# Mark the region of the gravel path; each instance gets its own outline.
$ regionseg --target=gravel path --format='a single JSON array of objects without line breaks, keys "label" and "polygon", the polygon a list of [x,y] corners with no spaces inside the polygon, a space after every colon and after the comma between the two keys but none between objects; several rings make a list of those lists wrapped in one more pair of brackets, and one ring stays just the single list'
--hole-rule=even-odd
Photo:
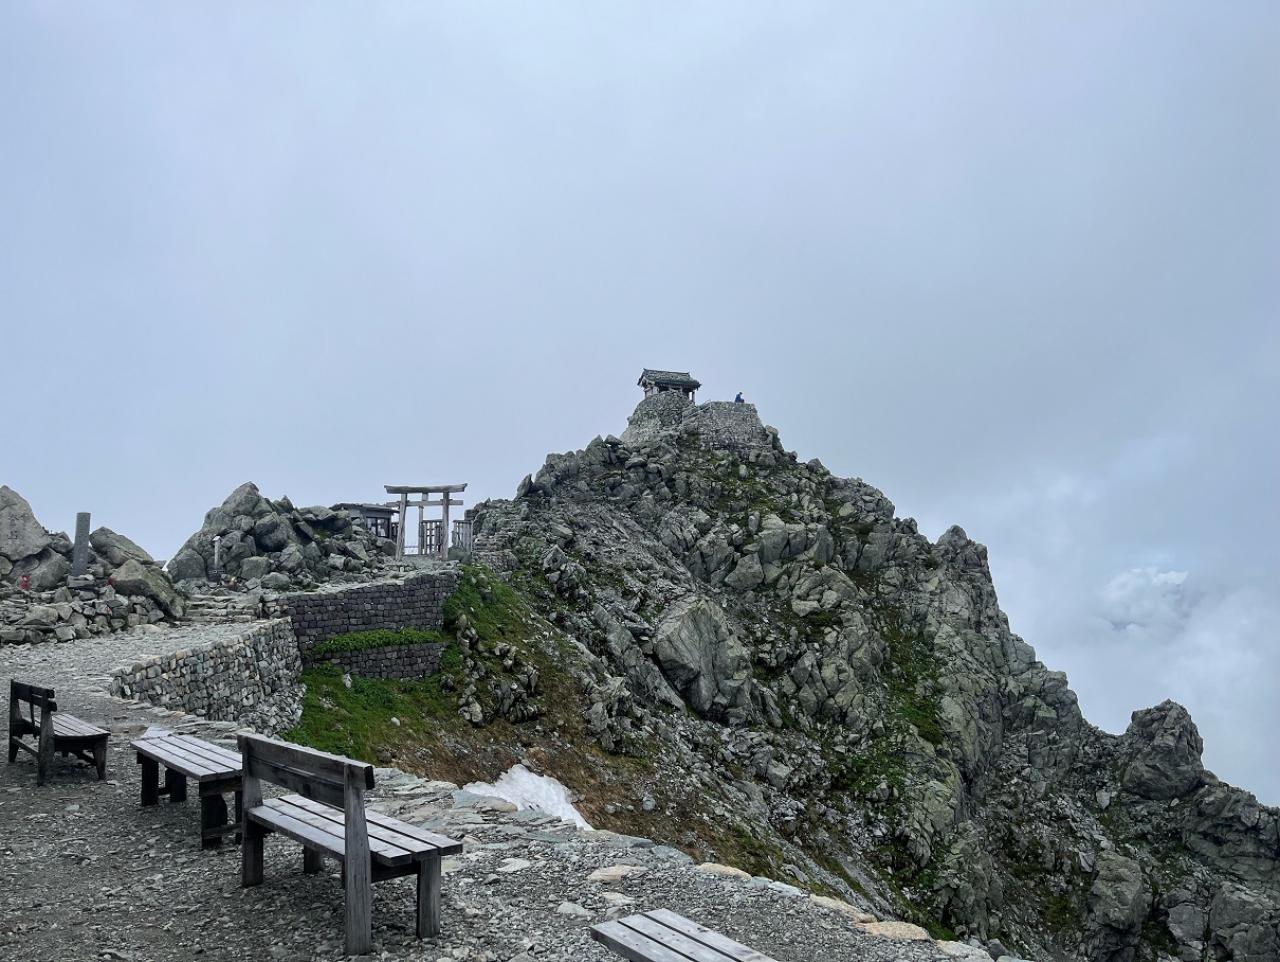
[{"label": "gravel path", "polygon": [[[54,645],[0,647],[0,682],[11,677],[56,688],[60,707],[112,730],[106,783],[97,782],[86,766],[59,758],[46,785],[37,789],[31,755],[0,767],[0,959],[76,962],[80,960],[329,960],[342,958],[342,891],[334,863],[317,876],[303,876],[298,845],[275,835],[267,840],[265,885],[241,890],[237,847],[203,852],[198,847],[198,803],[139,807],[139,772],[127,742],[156,722],[230,743],[234,729],[110,699],[105,690],[111,669],[214,638],[235,627],[206,626],[172,631],[139,632]],[[442,937],[421,942],[413,938],[413,882],[405,878],[374,886],[374,958],[468,962],[601,962],[617,958],[588,938],[588,925],[612,917],[666,906],[786,962],[934,962],[949,958],[930,942],[904,942],[865,934],[845,914],[814,902],[788,885],[710,875],[673,849],[609,833],[582,831],[538,812],[512,812],[510,806],[388,769],[379,769],[375,800],[382,809],[467,841],[465,854],[445,861]],[[619,865],[617,881],[591,881],[593,871]],[[3,683],[0,704],[7,716],[8,685]]]}]

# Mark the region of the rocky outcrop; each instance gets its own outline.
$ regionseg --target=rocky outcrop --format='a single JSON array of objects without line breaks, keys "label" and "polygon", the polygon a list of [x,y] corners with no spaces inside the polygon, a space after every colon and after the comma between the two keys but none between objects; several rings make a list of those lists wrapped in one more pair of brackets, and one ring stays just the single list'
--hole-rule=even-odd
[{"label": "rocky outcrop", "polygon": [[217,579],[219,575],[251,588],[263,587],[281,590],[333,580],[355,580],[376,576],[388,557],[394,554],[394,543],[371,534],[347,512],[321,506],[296,508],[287,497],[274,501],[264,497],[252,482],[237,487],[222,504],[207,512],[200,530],[190,536],[167,566],[174,581],[204,582]]},{"label": "rocky outcrop", "polygon": [[774,847],[792,877],[846,894],[868,890],[907,917],[1034,958],[1153,962],[1159,958],[1242,962],[1267,958],[1280,892],[1280,814],[1202,770],[1200,737],[1185,710],[1170,702],[1139,713],[1122,737],[1089,726],[1063,673],[1049,670],[1011,629],[997,601],[985,550],[957,525],[931,543],[882,493],[859,479],[835,478],[819,461],[798,462],[750,405],[694,404],[670,392],[641,402],[622,437],[597,438],[581,451],[553,455],[521,484],[513,501],[486,502],[476,512],[477,552],[530,591],[543,616],[577,641],[590,665],[581,682],[587,728],[607,751],[639,750],[647,757],[674,758],[737,834]]},{"label": "rocky outcrop", "polygon": [[1131,745],[1132,754],[1125,767],[1122,782],[1124,789],[1146,799],[1165,800],[1183,797],[1205,782],[1205,773],[1201,761],[1203,742],[1195,725],[1186,709],[1170,700],[1153,708],[1134,712],[1125,738]]},{"label": "rocky outcrop", "polygon": [[70,579],[72,544],[64,533],[50,533],[36,519],[27,501],[10,487],[0,485],[0,643],[30,643],[56,641],[106,634],[184,615],[186,603],[148,553],[126,537],[102,526],[90,534],[86,573],[81,577]]}]

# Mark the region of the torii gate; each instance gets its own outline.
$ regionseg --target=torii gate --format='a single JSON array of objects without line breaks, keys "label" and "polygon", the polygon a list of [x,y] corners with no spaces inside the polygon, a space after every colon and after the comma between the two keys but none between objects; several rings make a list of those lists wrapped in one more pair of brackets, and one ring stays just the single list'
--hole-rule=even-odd
[{"label": "torii gate", "polygon": [[[441,534],[438,545],[438,553],[441,558],[447,558],[449,537],[449,507],[463,505],[462,499],[454,500],[450,495],[465,491],[467,483],[450,485],[385,485],[386,493],[399,495],[399,502],[388,502],[389,506],[398,507],[399,519],[396,543],[396,560],[402,560],[404,556],[407,511],[410,506],[418,507],[418,531],[422,532],[423,508],[438,506],[442,508]],[[421,495],[420,500],[411,502],[408,497],[412,494]],[[429,500],[429,495],[440,494],[440,500]],[[419,538],[419,553],[422,553],[422,544]]]}]

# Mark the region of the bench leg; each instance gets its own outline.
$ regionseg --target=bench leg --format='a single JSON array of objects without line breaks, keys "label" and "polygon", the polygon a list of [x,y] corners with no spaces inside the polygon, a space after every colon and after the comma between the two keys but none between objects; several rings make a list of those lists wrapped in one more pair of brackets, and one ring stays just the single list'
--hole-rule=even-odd
[{"label": "bench leg", "polygon": [[[239,790],[234,792],[234,814],[236,825],[243,825],[243,792]],[[236,844],[240,844],[242,837],[242,833],[238,830],[233,837]]]},{"label": "bench leg", "polygon": [[165,775],[165,790],[171,803],[181,803],[187,801],[187,780],[186,776],[172,769],[166,768]]},{"label": "bench leg", "polygon": [[11,764],[15,762],[19,751],[18,740],[16,737],[11,735],[8,744],[8,763]]},{"label": "bench leg", "polygon": [[142,768],[141,777],[141,806],[152,806],[158,804],[159,786],[158,761],[139,755],[138,761]]},{"label": "bench leg", "polygon": [[241,849],[242,863],[242,887],[249,887],[261,884],[263,880],[264,844],[265,830],[257,824],[250,822],[245,826]]},{"label": "bench leg", "polygon": [[[46,726],[42,719],[42,727],[39,740],[37,759],[37,786],[42,786],[52,766],[55,753],[55,743],[51,725]],[[46,711],[44,718],[49,719],[51,714]]]},{"label": "bench leg", "polygon": [[106,776],[107,746],[107,738],[101,738],[93,743],[93,756],[98,780],[105,780]]},{"label": "bench leg", "polygon": [[221,793],[214,792],[200,797],[201,813],[201,849],[207,849],[221,846],[222,840],[220,829],[227,824],[228,809]]},{"label": "bench leg", "polygon": [[345,892],[345,950],[350,955],[362,955],[371,951],[372,945],[371,917],[372,885],[368,865],[362,872],[346,858],[344,865],[347,882]]},{"label": "bench leg", "polygon": [[441,859],[438,853],[429,856],[418,863],[417,885],[416,933],[418,938],[435,937],[439,935],[441,926],[440,893],[441,887]]},{"label": "bench leg", "polygon": [[323,864],[323,857],[320,852],[304,846],[303,851],[303,868],[304,874],[315,874],[321,871]]}]

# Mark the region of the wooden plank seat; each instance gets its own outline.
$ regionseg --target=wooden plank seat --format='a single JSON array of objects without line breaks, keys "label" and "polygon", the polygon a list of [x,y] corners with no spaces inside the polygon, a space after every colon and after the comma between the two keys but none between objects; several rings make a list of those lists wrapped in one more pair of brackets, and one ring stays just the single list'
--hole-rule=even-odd
[{"label": "wooden plank seat", "polygon": [[[20,750],[36,755],[38,786],[43,784],[55,754],[77,758],[87,762],[96,769],[99,781],[105,779],[107,742],[111,733],[64,712],[58,711],[53,690],[10,680],[8,762],[13,764]],[[35,745],[29,744],[23,740],[26,735],[34,735]],[[24,705],[27,713],[23,718]]]},{"label": "wooden plank seat", "polygon": [[591,937],[632,962],[775,962],[767,956],[666,909],[660,909],[598,924],[591,927]]},{"label": "wooden plank seat", "polygon": [[[176,734],[166,729],[152,726],[140,738],[131,743],[136,752],[137,762],[142,766],[141,805],[148,806],[157,804],[161,795],[167,795],[171,803],[186,802],[189,779],[196,782],[201,808],[201,848],[220,847],[224,835],[235,833],[239,839],[242,801],[242,762],[240,754],[189,735]],[[229,823],[227,806],[224,795],[229,793],[234,795],[235,821]],[[159,770],[164,767],[164,786],[160,787]]]},{"label": "wooden plank seat", "polygon": [[[440,934],[441,857],[462,852],[463,844],[365,807],[364,794],[374,783],[372,765],[251,734],[239,735],[244,777],[242,820],[242,886],[260,885],[263,879],[263,838],[275,831],[303,844],[303,872],[318,873],[326,855],[342,862],[345,893],[345,933],[347,954],[364,954],[372,949],[371,884],[411,874],[417,876],[416,931],[419,938]],[[263,780],[294,789],[294,793],[272,798],[262,797]]]}]

